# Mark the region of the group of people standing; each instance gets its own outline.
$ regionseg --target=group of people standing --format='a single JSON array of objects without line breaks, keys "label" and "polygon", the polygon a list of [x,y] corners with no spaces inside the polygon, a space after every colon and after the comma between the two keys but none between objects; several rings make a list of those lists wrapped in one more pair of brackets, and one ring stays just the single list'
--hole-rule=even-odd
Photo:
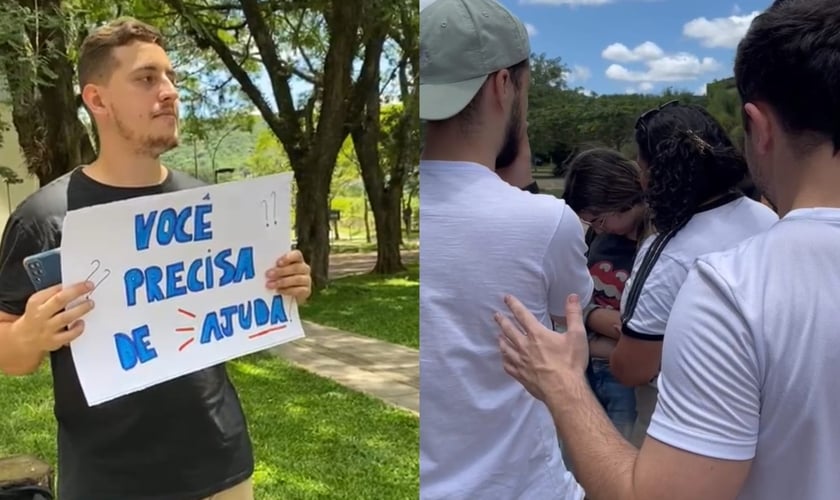
[{"label": "group of people standing", "polygon": [[583,151],[570,164],[562,199],[534,193],[527,130],[530,43],[524,24],[495,0],[438,0],[421,12],[421,118],[428,123],[420,172],[421,196],[421,499],[581,499],[815,499],[832,498],[840,484],[840,429],[832,423],[840,408],[840,398],[828,382],[840,375],[840,341],[835,332],[831,292],[840,288],[840,171],[840,4],[830,0],[777,0],[755,20],[738,48],[734,72],[743,106],[745,141],[736,147],[720,124],[703,107],[671,101],[642,114],[635,123],[636,161],[606,148]]}]

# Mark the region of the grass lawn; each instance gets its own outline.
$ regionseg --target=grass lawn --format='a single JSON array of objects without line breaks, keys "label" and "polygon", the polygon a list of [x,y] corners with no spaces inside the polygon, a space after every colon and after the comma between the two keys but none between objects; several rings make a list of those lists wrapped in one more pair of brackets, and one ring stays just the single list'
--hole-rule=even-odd
[{"label": "grass lawn", "polygon": [[[256,499],[417,499],[419,492],[418,452],[419,422],[415,416],[311,374],[266,354],[257,354],[229,363],[228,369],[240,394],[249,423],[257,463],[254,477]],[[36,375],[22,378],[0,377],[0,394],[4,411],[0,413],[0,456],[22,453],[33,454],[56,465],[55,425],[52,409],[53,402],[49,369],[46,364]]]},{"label": "grass lawn", "polygon": [[301,315],[304,319],[350,332],[368,336],[414,348],[419,348],[419,264],[407,265],[407,272],[400,275],[386,277],[366,274],[347,277],[334,280],[329,287],[320,292],[301,308]]}]

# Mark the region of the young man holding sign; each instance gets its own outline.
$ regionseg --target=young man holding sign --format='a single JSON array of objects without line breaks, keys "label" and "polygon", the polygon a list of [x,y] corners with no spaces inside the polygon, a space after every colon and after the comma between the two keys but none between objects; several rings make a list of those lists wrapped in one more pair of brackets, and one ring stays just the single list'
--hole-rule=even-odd
[{"label": "young man holding sign", "polygon": [[[59,285],[36,292],[21,264],[26,257],[61,246],[63,219],[68,211],[136,197],[160,194],[202,186],[201,182],[160,165],[160,155],[178,145],[178,96],[174,74],[159,33],[152,27],[132,20],[117,21],[92,33],[84,43],[79,56],[79,75],[82,97],[95,122],[100,141],[100,155],[94,163],[76,169],[39,190],[20,205],[9,219],[0,248],[0,371],[14,376],[34,373],[49,352],[54,382],[55,412],[58,423],[59,478],[58,493],[62,500],[143,500],[253,499],[251,479],[254,463],[250,439],[240,402],[222,363],[92,407],[87,404],[68,344],[84,333],[84,317],[95,307],[90,299],[64,310],[93,289],[93,283]],[[266,288],[303,302],[312,292],[308,266],[297,250],[280,256],[274,268],[265,272]]]}]

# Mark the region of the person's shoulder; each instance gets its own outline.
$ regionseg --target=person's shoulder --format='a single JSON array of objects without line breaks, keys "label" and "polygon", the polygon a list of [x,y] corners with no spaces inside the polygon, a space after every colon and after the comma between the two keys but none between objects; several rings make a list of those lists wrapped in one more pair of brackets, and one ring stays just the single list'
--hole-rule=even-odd
[{"label": "person's shoulder", "polygon": [[541,193],[536,194],[508,185],[512,192],[511,196],[515,197],[517,202],[521,204],[526,210],[537,210],[541,213],[550,214],[557,217],[562,217],[569,213],[578,221],[577,216],[564,200],[551,194]]},{"label": "person's shoulder", "polygon": [[527,202],[526,210],[533,218],[539,214],[542,218],[541,223],[556,229],[555,232],[564,237],[574,234],[575,237],[585,232],[580,219],[575,211],[567,205],[565,201],[550,194],[534,194],[527,192],[521,192]]},{"label": "person's shoulder", "polygon": [[760,222],[765,224],[768,226],[772,225],[779,221],[779,217],[778,214],[765,204],[747,197],[744,197],[743,201],[745,205],[756,217]]},{"label": "person's shoulder", "polygon": [[732,289],[737,288],[739,283],[745,283],[745,278],[759,270],[759,274],[766,273],[765,264],[768,248],[771,248],[777,244],[777,233],[771,228],[746,238],[729,248],[698,256],[696,262],[696,266],[699,272],[722,286]]},{"label": "person's shoulder", "polygon": [[28,225],[37,223],[53,217],[63,217],[67,211],[67,193],[69,182],[74,170],[63,175],[43,186],[25,198],[13,211],[10,215],[10,219]]}]

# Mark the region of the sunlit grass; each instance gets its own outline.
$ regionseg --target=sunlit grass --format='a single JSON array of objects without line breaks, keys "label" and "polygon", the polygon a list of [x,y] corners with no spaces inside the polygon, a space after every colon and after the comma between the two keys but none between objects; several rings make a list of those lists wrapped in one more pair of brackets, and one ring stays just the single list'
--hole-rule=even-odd
[{"label": "sunlit grass", "polygon": [[[257,354],[229,363],[228,369],[240,395],[248,420],[257,464],[254,476],[256,499],[417,499],[419,490],[418,455],[419,426],[417,416],[386,405],[379,401],[346,389],[331,381],[311,374],[267,354]],[[56,462],[55,426],[49,366],[45,365],[34,375],[22,378],[0,377],[0,394],[4,410],[0,415],[0,456],[32,454],[55,466]]]},{"label": "sunlit grass", "polygon": [[393,276],[381,276],[368,274],[347,277],[335,280],[325,289],[320,292],[301,308],[301,316],[305,319],[321,324],[399,344],[414,348],[419,348],[419,264],[407,265],[407,272]]}]

